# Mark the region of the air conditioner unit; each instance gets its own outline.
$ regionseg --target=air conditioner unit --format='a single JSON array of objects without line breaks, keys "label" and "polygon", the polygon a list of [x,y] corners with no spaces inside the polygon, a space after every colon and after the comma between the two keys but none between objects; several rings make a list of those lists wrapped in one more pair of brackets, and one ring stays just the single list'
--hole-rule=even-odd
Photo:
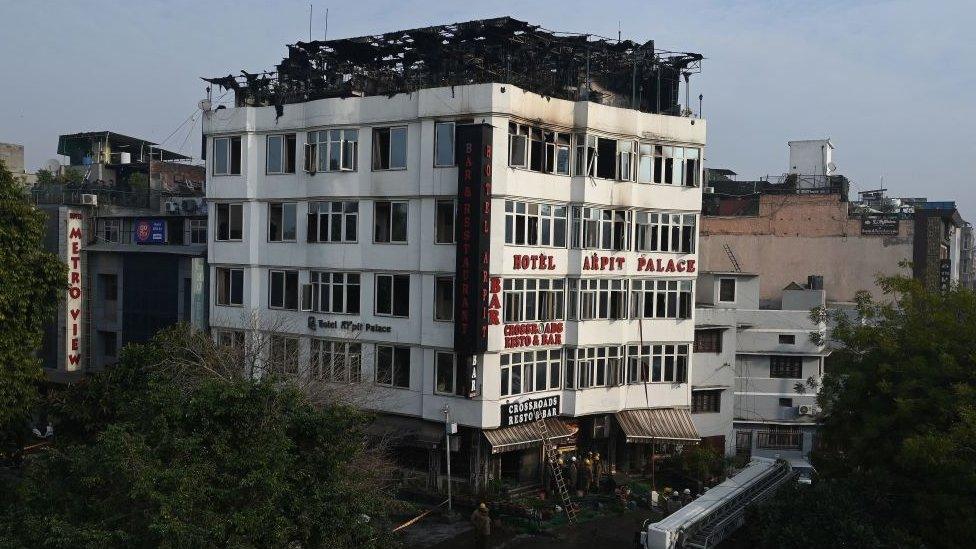
[{"label": "air conditioner unit", "polygon": [[815,409],[813,405],[800,405],[797,407],[798,415],[803,416],[811,416],[815,414]]},{"label": "air conditioner unit", "polygon": [[81,200],[83,205],[97,206],[98,200],[98,196],[94,194],[81,194]]},{"label": "air conditioner unit", "polygon": [[703,192],[706,194],[714,194],[715,192],[715,188],[711,186],[705,186]]},{"label": "air conditioner unit", "polygon": [[179,213],[181,210],[181,206],[179,201],[165,201],[165,213]]}]

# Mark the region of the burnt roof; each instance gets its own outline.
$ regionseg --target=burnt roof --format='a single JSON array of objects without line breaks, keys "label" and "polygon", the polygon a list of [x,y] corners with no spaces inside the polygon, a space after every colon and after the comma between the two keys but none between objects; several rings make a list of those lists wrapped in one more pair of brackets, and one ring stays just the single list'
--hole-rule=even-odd
[{"label": "burnt roof", "polygon": [[279,106],[331,97],[348,97],[407,93],[426,88],[488,83],[507,83],[538,94],[577,101],[586,100],[653,113],[678,114],[678,81],[700,71],[702,54],[656,50],[653,40],[640,44],[630,40],[613,40],[589,34],[557,33],[507,16],[337,40],[300,42],[288,46],[288,54],[274,71],[204,78],[207,82],[235,92],[235,105],[241,106]]}]

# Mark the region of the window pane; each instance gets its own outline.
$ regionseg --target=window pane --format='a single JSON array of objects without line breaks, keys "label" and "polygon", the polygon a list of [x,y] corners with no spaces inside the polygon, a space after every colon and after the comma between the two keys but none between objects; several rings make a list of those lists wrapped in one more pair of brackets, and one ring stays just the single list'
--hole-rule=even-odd
[{"label": "window pane", "polygon": [[409,388],[410,384],[410,348],[406,347],[395,347],[394,352],[394,386],[404,388]]},{"label": "window pane", "polygon": [[454,390],[454,364],[453,355],[449,353],[442,353],[438,352],[436,355],[436,369],[435,388],[437,392],[444,393],[452,393]]},{"label": "window pane", "polygon": [[392,128],[390,131],[390,139],[391,143],[390,150],[390,168],[405,168],[407,155],[407,130],[404,126],[399,128]]},{"label": "window pane", "polygon": [[453,243],[455,235],[454,222],[454,211],[455,209],[453,201],[438,201],[436,204],[436,243]]},{"label": "window pane", "polygon": [[376,381],[381,384],[392,384],[393,379],[392,376],[393,348],[388,346],[377,346],[376,371]]},{"label": "window pane", "polygon": [[407,242],[407,220],[408,204],[404,202],[398,202],[392,204],[392,218],[391,241],[396,242]]},{"label": "window pane", "polygon": [[388,275],[378,275],[376,278],[376,314],[392,314],[392,276]]},{"label": "window pane", "polygon": [[397,275],[394,277],[393,300],[393,315],[405,317],[409,316],[409,295],[410,279],[409,275]]},{"label": "window pane", "polygon": [[225,137],[220,139],[214,139],[214,173],[219,174],[228,174],[228,149],[229,141]]},{"label": "window pane", "polygon": [[268,136],[267,143],[267,173],[280,173],[283,171],[282,166],[282,136]]},{"label": "window pane", "polygon": [[437,123],[435,126],[435,141],[436,145],[435,158],[435,165],[440,166],[450,166],[454,164],[454,123]]}]

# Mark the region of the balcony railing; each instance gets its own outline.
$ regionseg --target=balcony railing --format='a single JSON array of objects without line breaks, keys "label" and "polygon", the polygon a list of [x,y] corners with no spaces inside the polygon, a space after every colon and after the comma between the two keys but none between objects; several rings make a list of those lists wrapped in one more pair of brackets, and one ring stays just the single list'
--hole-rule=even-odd
[{"label": "balcony railing", "polygon": [[783,450],[802,450],[802,442],[803,436],[800,431],[772,430],[774,431],[757,431],[758,447],[762,449]]}]

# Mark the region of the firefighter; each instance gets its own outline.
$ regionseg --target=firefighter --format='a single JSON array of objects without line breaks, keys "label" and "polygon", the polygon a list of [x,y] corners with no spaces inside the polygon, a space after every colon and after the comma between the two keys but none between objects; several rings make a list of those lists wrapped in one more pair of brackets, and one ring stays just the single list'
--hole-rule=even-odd
[{"label": "firefighter", "polygon": [[486,549],[488,545],[488,540],[491,530],[491,519],[487,507],[485,503],[481,503],[471,516],[471,521],[474,527],[475,542],[478,549]]},{"label": "firefighter", "polygon": [[594,454],[593,463],[593,474],[594,478],[595,488],[598,492],[602,492],[602,482],[604,470],[604,465],[598,452]]},{"label": "firefighter", "polygon": [[589,493],[593,480],[593,463],[588,457],[584,462],[584,466],[581,473],[582,474],[581,489],[584,494]]},{"label": "firefighter", "polygon": [[577,458],[574,456],[572,456],[570,462],[568,469],[568,478],[569,486],[574,490],[578,490],[579,471],[577,464]]}]

